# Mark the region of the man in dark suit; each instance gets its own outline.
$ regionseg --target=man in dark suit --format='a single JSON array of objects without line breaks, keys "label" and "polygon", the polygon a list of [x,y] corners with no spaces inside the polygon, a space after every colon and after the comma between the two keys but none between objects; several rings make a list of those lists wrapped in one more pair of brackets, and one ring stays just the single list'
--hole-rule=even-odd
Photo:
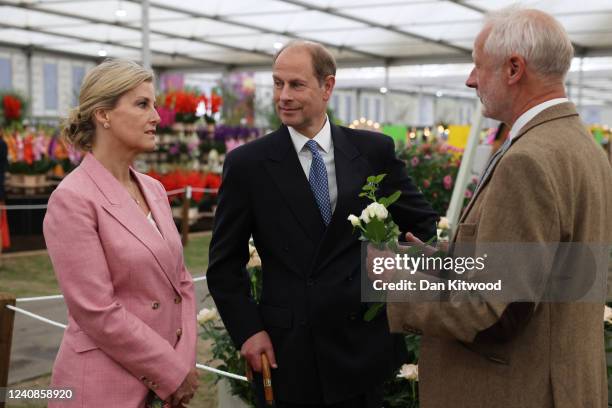
[{"label": "man in dark suit", "polygon": [[[282,48],[275,58],[273,69],[275,107],[284,125],[275,132],[234,150],[226,158],[210,251],[210,263],[207,274],[209,288],[233,341],[256,372],[261,372],[261,353],[266,354],[273,368],[273,384],[278,406],[380,407],[382,383],[401,365],[405,350],[402,337],[390,336],[385,312],[368,323],[362,318],[368,306],[360,302],[360,244],[347,218],[349,214],[359,214],[369,202],[358,196],[368,176],[387,173],[380,192],[384,196],[401,189],[403,195],[389,210],[402,231],[410,231],[426,241],[434,235],[437,216],[407,175],[404,164],[396,158],[392,139],[380,134],[334,126],[325,114],[335,83],[335,62],[332,55],[321,45],[309,42],[293,42]],[[261,257],[263,270],[263,287],[259,306],[251,298],[245,266],[249,258],[248,243],[251,234]]]}]

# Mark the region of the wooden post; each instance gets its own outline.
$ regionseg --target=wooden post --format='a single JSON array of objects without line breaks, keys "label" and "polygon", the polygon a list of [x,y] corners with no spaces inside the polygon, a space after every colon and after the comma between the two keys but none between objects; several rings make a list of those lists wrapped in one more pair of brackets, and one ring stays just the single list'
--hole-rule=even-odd
[{"label": "wooden post", "polygon": [[[8,305],[16,306],[16,299],[14,295],[6,293],[0,293],[0,388],[6,388],[8,383],[8,376],[10,361],[10,356],[14,318],[15,312],[5,307]],[[0,408],[5,408],[5,403],[0,401]]]},{"label": "wooden post", "polygon": [[182,214],[181,226],[182,242],[183,246],[186,246],[188,242],[189,226],[189,212],[191,199],[192,195],[192,191],[191,186],[186,186],[185,191],[183,203]]}]

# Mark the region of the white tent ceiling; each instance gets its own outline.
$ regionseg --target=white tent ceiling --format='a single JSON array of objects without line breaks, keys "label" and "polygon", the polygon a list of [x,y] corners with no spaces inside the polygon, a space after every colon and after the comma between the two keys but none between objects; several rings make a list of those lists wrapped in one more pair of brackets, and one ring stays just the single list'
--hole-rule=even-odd
[{"label": "white tent ceiling", "polygon": [[[341,65],[397,65],[427,62],[469,61],[473,40],[481,25],[484,11],[513,3],[508,0],[387,0],[375,1],[353,0],[193,0],[170,1],[150,0],[151,47],[154,67],[172,67],[219,68],[241,66],[269,66],[275,43],[284,43],[296,37],[321,41],[332,49]],[[3,44],[25,45],[97,58],[101,49],[109,55],[139,59],[142,43],[141,2],[137,0],[0,0],[0,38]],[[555,15],[567,29],[576,47],[577,54],[583,56],[612,55],[612,0],[526,0],[522,4],[539,8]]]},{"label": "white tent ceiling", "polygon": [[[236,68],[253,69],[269,68],[275,48],[297,37],[321,42],[331,49],[341,67],[360,67],[350,75],[358,75],[353,81],[347,80],[344,85],[377,88],[385,84],[384,70],[368,71],[362,67],[389,67],[389,89],[424,90],[443,88],[449,94],[462,95],[466,66],[459,64],[454,68],[408,68],[404,65],[427,64],[470,63],[472,43],[482,24],[483,15],[489,10],[512,4],[512,0],[184,0],[150,0],[150,44],[153,66],[159,69],[173,69],[196,71],[223,71]],[[97,60],[103,55],[140,59],[142,44],[141,0],[0,0],[0,46],[26,48]],[[546,11],[557,17],[568,31],[579,57],[612,56],[612,0],[524,0],[520,4]],[[612,58],[603,58],[604,63],[590,62],[584,66],[598,66],[587,70],[588,75],[579,74],[576,62],[568,79],[574,84],[578,83],[587,98],[599,95],[599,102],[612,105]],[[432,69],[439,74],[430,75]],[[587,57],[586,61],[598,61]]]}]

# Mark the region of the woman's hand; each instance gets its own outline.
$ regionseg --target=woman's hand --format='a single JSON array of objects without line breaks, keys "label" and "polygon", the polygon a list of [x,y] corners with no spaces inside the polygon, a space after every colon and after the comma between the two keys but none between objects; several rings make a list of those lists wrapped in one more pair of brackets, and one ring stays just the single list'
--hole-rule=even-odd
[{"label": "woman's hand", "polygon": [[171,397],[171,403],[172,407],[176,407],[180,408],[189,403],[196,391],[198,387],[198,379],[199,375],[196,368],[192,368],[182,383]]}]

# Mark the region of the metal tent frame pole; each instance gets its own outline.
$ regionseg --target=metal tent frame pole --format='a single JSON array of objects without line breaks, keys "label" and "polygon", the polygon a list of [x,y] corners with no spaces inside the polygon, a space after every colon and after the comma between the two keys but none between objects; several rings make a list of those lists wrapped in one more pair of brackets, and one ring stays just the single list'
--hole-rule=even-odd
[{"label": "metal tent frame pole", "polygon": [[476,152],[477,147],[479,143],[479,137],[483,120],[482,109],[482,103],[478,101],[471,120],[471,127],[466,147],[463,154],[460,167],[454,187],[449,207],[446,216],[449,222],[451,235],[456,231],[463,204],[465,191],[469,183],[471,175],[471,171]]}]

